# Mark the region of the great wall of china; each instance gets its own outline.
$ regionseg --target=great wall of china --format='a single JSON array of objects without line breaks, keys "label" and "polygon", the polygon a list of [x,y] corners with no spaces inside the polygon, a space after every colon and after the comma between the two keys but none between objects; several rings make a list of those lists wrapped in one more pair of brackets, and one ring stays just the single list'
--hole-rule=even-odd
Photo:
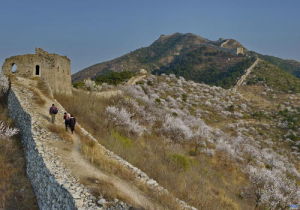
[{"label": "great wall of china", "polygon": [[[48,120],[47,115],[48,110],[45,106],[44,111],[32,102],[35,93],[25,87],[24,84],[28,83],[29,79],[21,78],[16,79],[23,84],[22,86],[13,83],[9,92],[8,99],[8,103],[9,113],[12,119],[16,122],[16,126],[20,129],[20,132],[25,151],[27,163],[27,172],[28,176],[31,181],[40,209],[129,209],[131,206],[119,200],[109,203],[109,207],[102,204],[106,202],[103,197],[95,197],[86,186],[80,183],[78,177],[74,176],[69,168],[58,154],[57,149],[50,145],[64,141],[63,139],[48,130],[46,126]],[[101,146],[95,138],[79,125],[78,127],[84,135],[91,139],[102,148],[103,152],[107,157],[116,162],[123,167],[130,170],[135,176],[138,181],[144,184],[152,190],[158,193],[168,193],[168,191],[162,187],[154,180],[150,178],[143,172],[112,152]],[[195,209],[189,206],[183,201],[177,200],[183,209]],[[57,102],[55,102],[60,110],[66,110]],[[58,118],[62,118],[62,114],[60,111]],[[52,101],[45,99],[49,103]],[[100,199],[103,203],[99,203]]]},{"label": "great wall of china", "polygon": [[[15,82],[12,82],[8,97],[8,107],[10,116],[16,123],[16,125],[20,130],[26,156],[27,164],[27,174],[32,184],[38,203],[40,209],[117,209],[132,209],[132,205],[117,199],[107,202],[103,196],[95,196],[87,186],[83,185],[67,164],[59,154],[58,148],[52,145],[65,141],[60,137],[46,128],[49,123],[48,116],[48,108],[45,106],[40,106],[34,103],[34,99],[38,91],[43,98],[48,106],[54,102],[60,110],[65,110],[55,99],[44,96],[38,88],[33,91],[35,81],[30,78],[32,76],[31,73],[25,77],[29,78],[19,77],[16,73]],[[78,128],[84,135],[98,145],[104,155],[109,159],[120,165],[122,167],[130,170],[137,180],[156,193],[168,193],[168,191],[162,187],[154,180],[150,178],[143,172],[112,152],[103,147],[92,135],[79,125]],[[140,196],[138,192],[132,198],[137,205],[143,207],[143,202],[148,203],[147,198]],[[241,85],[244,80],[258,62],[257,59],[254,64],[247,70],[245,75],[239,81],[237,86]],[[179,199],[176,199],[179,205],[184,209],[195,209]],[[128,82],[133,84],[141,78],[146,77],[143,75],[133,79]],[[116,188],[121,187],[122,183],[112,179]],[[148,209],[163,209],[158,206],[152,205],[145,207]],[[58,85],[50,85],[53,92],[57,92]],[[11,66],[9,58],[4,65],[5,68]],[[90,168],[84,167],[86,161],[82,159],[82,170]],[[51,83],[51,79],[44,77],[45,82]],[[58,114],[58,118],[62,119],[62,111]],[[33,72],[37,73],[35,67],[32,66]],[[50,54],[42,54],[40,57],[48,56]],[[70,77],[70,74],[65,74],[66,77]],[[92,170],[97,172],[97,169],[91,168]],[[84,172],[89,174],[89,170]],[[43,75],[42,71],[38,73]],[[4,71],[8,72],[9,68]],[[127,193],[125,189],[123,193]],[[70,90],[66,92],[69,94]]]}]

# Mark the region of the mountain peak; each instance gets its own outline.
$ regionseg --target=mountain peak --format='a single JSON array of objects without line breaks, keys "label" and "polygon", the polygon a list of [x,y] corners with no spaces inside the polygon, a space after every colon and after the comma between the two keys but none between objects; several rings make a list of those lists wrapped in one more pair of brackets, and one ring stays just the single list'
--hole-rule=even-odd
[{"label": "mountain peak", "polygon": [[130,53],[113,60],[91,66],[73,75],[73,81],[78,81],[87,78],[94,78],[108,71],[137,71],[141,69],[145,69],[149,72],[169,66],[173,63],[175,65],[182,63],[183,60],[186,60],[188,68],[193,71],[200,71],[212,68],[212,64],[217,64],[217,68],[224,70],[242,60],[242,57],[237,57],[237,48],[242,46],[240,43],[232,39],[224,39],[216,41],[212,41],[192,33],[177,33],[179,32],[167,35],[163,34],[149,46],[138,49]]},{"label": "mountain peak", "polygon": [[202,37],[194,34],[192,33],[181,33],[177,32],[172,34],[166,35],[164,34],[160,35],[160,37],[153,43],[161,43],[166,42],[171,40],[175,40],[183,42],[194,42],[196,44],[205,43],[203,42],[208,42],[209,40]]}]

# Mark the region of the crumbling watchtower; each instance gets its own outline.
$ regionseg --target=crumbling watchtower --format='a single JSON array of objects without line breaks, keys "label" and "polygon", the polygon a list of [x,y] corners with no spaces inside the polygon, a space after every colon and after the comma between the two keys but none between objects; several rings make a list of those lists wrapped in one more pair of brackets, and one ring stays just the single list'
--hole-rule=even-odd
[{"label": "crumbling watchtower", "polygon": [[6,59],[2,67],[3,73],[7,75],[12,74],[21,77],[29,78],[34,77],[39,77],[47,83],[51,89],[53,93],[71,94],[72,92],[71,75],[70,60],[68,57],[55,54],[51,54],[47,52],[40,48],[35,48],[35,54],[29,54],[13,56]]}]

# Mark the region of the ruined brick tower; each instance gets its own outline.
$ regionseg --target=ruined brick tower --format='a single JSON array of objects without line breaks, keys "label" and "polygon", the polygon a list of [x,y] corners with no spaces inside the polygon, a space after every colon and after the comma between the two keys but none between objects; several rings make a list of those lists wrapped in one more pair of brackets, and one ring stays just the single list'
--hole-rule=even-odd
[{"label": "ruined brick tower", "polygon": [[45,81],[48,84],[54,94],[55,93],[72,94],[71,73],[70,63],[70,59],[65,56],[61,56],[57,54],[51,54],[47,52],[40,48],[35,48],[35,54],[29,54],[13,56],[6,59],[2,67],[3,73],[7,75],[9,74],[13,74],[20,77],[32,78],[33,77],[39,77]]}]

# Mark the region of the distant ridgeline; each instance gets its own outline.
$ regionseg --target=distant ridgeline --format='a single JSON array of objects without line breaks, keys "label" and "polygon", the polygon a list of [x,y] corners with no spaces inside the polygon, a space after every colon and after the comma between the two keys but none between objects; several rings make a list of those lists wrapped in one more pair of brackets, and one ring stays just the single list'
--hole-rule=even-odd
[{"label": "distant ridgeline", "polygon": [[[220,86],[224,88],[230,88],[235,85],[237,81],[244,73],[245,69],[249,68],[254,61],[255,61],[255,57],[246,57],[230,58],[231,54],[218,50],[213,51],[209,53],[205,52],[206,47],[204,47],[188,53],[183,55],[177,56],[171,64],[155,70],[152,72],[155,74],[160,74],[164,73],[169,74],[174,74],[177,76],[182,76],[186,79],[204,83],[211,85]],[[230,64],[231,59],[235,61]],[[227,61],[223,61],[226,59],[227,57]]]},{"label": "distant ridgeline", "polygon": [[182,76],[187,79],[212,85],[220,86],[224,88],[230,88],[234,86],[240,77],[244,74],[246,69],[251,66],[257,57],[269,62],[282,70],[300,78],[300,62],[282,59],[270,56],[262,55],[255,52],[249,51],[238,42],[232,39],[220,39],[216,41],[212,41],[190,33],[184,34],[176,33],[171,35],[162,35],[148,47],[143,47],[113,60],[93,65],[78,72],[72,76],[72,81],[77,82],[89,78],[95,79],[102,75],[107,75],[103,77],[109,77],[113,74],[110,72],[136,72],[142,69],[146,69],[149,73],[158,74],[166,73],[167,74],[174,74],[178,76]]}]

